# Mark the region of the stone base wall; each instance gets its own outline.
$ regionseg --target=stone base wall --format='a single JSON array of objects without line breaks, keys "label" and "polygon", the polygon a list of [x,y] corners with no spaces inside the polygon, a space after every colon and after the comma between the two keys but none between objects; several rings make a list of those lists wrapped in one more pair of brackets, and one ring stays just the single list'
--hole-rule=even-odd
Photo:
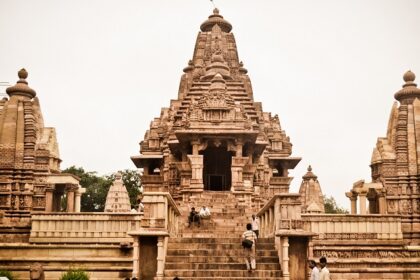
[{"label": "stone base wall", "polygon": [[19,280],[25,280],[29,279],[29,270],[30,266],[37,262],[43,265],[46,280],[57,280],[64,272],[70,268],[80,268],[89,273],[91,280],[108,280],[123,279],[132,275],[132,254],[133,250],[130,248],[122,248],[118,245],[42,245],[20,244],[0,244],[0,269],[6,269],[13,272]]}]

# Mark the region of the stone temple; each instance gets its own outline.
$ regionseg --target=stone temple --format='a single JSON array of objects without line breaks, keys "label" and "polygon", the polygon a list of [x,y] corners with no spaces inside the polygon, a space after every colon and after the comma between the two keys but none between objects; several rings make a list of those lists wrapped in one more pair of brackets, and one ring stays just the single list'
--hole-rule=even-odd
[{"label": "stone temple", "polygon": [[[351,214],[325,214],[321,185],[311,166],[303,176],[299,193],[290,193],[289,188],[292,178],[289,173],[299,162],[301,158],[292,156],[292,144],[280,124],[278,116],[264,111],[261,103],[254,100],[250,78],[239,57],[231,24],[215,10],[201,25],[192,57],[182,74],[177,98],[154,119],[140,144],[140,153],[131,157],[136,167],[142,170],[144,212],[132,212],[127,204],[122,182],[118,179],[109,195],[109,211],[102,213],[80,213],[80,197],[84,191],[77,178],[60,172],[58,149],[54,129],[44,127],[38,99],[26,83],[27,72],[21,69],[18,83],[7,90],[9,97],[0,101],[0,269],[12,270],[20,279],[30,279],[29,269],[35,262],[42,265],[46,279],[58,279],[61,273],[70,267],[81,267],[89,272],[92,279],[122,279],[129,278],[171,280],[175,277],[191,280],[221,279],[268,279],[299,280],[308,279],[307,260],[326,256],[333,279],[420,279],[420,167],[418,135],[420,131],[420,91],[415,83],[415,75],[410,70],[404,75],[404,87],[396,93],[386,137],[379,137],[371,160],[372,182],[357,181],[347,194],[351,204]],[[257,244],[257,270],[249,275],[242,257],[241,236],[253,213],[260,218],[260,237]],[[203,221],[201,227],[188,227],[188,215],[191,207],[199,208],[205,205],[211,209],[211,218]]]}]

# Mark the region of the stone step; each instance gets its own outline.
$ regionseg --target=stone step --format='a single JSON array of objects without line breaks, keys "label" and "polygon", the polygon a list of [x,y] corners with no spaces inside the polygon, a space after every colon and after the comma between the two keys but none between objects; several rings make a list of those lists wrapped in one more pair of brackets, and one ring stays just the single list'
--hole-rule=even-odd
[{"label": "stone step", "polygon": [[[212,243],[168,243],[168,250],[175,249],[179,249],[200,250],[204,249],[213,250],[223,250],[242,249],[241,241],[237,241],[239,242],[231,243],[220,243],[216,244]],[[273,245],[268,243],[262,244],[257,243],[257,245],[256,249],[259,250],[269,250],[273,249]]]},{"label": "stone step", "polygon": [[[180,280],[241,280],[245,279],[250,280],[261,280],[261,278],[259,277],[254,277],[253,273],[249,273],[248,276],[244,277],[243,276],[239,277],[184,277]],[[264,280],[277,280],[280,278],[274,277],[265,277]],[[162,279],[167,280],[173,280],[173,276],[169,276],[171,277],[165,277]]]},{"label": "stone step", "polygon": [[[230,277],[247,277],[250,273],[246,270],[245,263],[242,270],[203,270],[199,271],[175,269],[176,270],[165,270],[165,276],[169,276],[173,277],[177,276],[181,278],[190,277],[228,277],[231,279]],[[281,271],[275,270],[260,270],[256,269],[252,274],[253,277],[259,277],[266,280],[266,277],[281,277]]]},{"label": "stone step", "polygon": [[[178,262],[171,263],[165,262],[165,269],[170,270],[178,269],[187,270],[213,270],[217,269],[222,270],[244,270],[246,267],[244,263],[228,263],[230,262],[222,263],[215,263],[211,262],[199,263],[176,263]],[[277,263],[257,263],[257,269],[262,270],[279,270],[281,266]]]},{"label": "stone step", "polygon": [[[184,249],[176,249],[168,250],[167,252],[167,256],[186,256],[190,257],[201,256],[223,256],[242,257],[244,253],[243,249],[241,248],[237,248],[239,249],[222,250],[208,249],[198,249],[194,250]],[[256,252],[256,256],[270,256],[272,257],[277,256],[277,251],[273,250],[258,250],[257,248]]]},{"label": "stone step", "polygon": [[[175,263],[179,264],[184,263],[243,263],[243,259],[242,255],[240,256],[225,256],[227,255],[221,256],[194,256],[196,255],[185,257],[187,256],[175,256],[171,255],[166,257],[166,263]],[[256,263],[278,263],[278,255],[274,256],[256,256]]]},{"label": "stone step", "polygon": [[[170,238],[168,243],[193,243],[191,242],[198,243],[211,243],[215,244],[222,243],[237,243],[241,241],[241,238]],[[258,240],[258,244],[272,244],[274,247],[274,238],[259,238]]]}]

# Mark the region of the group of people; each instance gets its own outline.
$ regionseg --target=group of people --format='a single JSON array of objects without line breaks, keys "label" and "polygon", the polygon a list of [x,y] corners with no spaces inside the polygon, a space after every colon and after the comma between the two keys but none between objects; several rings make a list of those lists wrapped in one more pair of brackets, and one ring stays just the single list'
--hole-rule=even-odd
[{"label": "group of people", "polygon": [[189,227],[195,223],[200,227],[202,218],[203,219],[207,219],[210,218],[211,214],[211,213],[208,207],[204,206],[201,208],[198,213],[195,209],[195,207],[192,207],[188,218]]},{"label": "group of people", "polygon": [[326,266],[327,264],[327,260],[325,257],[321,257],[319,260],[321,271],[317,266],[315,260],[310,260],[309,262],[309,266],[311,269],[311,276],[310,280],[330,280],[330,273]]},{"label": "group of people", "polygon": [[[246,266],[249,273],[253,273],[256,269],[256,243],[259,236],[259,229],[260,225],[259,218],[253,214],[250,221],[246,226],[246,231],[243,232],[242,237],[242,242],[244,249],[244,257]],[[319,261],[321,269],[318,268],[314,260],[309,260],[309,267],[312,269],[311,274],[311,280],[331,280],[329,271],[326,266],[327,265],[327,261],[325,257],[321,257]],[[202,219],[210,218],[211,214],[209,208],[204,206],[197,212],[192,206],[188,219],[189,227],[195,223],[200,227]],[[250,245],[244,246],[244,240],[249,240],[248,244],[252,243],[251,247]]]}]

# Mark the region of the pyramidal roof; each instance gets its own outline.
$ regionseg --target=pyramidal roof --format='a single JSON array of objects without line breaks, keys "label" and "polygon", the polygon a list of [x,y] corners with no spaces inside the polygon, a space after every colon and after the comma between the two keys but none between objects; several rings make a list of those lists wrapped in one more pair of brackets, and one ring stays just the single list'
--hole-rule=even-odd
[{"label": "pyramidal roof", "polygon": [[[183,70],[184,73],[181,78],[177,100],[171,100],[170,108],[162,108],[160,117],[153,120],[143,142],[141,144],[141,151],[148,154],[161,152],[166,146],[175,151],[179,143],[190,141],[189,136],[210,134],[216,131],[219,135],[232,134],[242,135],[248,140],[258,144],[260,152],[272,140],[279,144],[273,153],[279,156],[291,156],[291,145],[289,139],[281,129],[278,117],[262,111],[262,103],[254,101],[253,92],[251,82],[243,63],[239,59],[235,38],[232,32],[232,25],[220,15],[218,9],[214,9],[213,14],[205,21],[201,25],[196,41],[192,58]],[[133,157],[133,159],[138,167],[139,165]]]},{"label": "pyramidal roof", "polygon": [[110,188],[107,195],[105,206],[105,212],[131,212],[131,206],[129,196],[125,186],[124,186],[121,173],[117,172],[115,175],[115,180],[113,184]]}]

